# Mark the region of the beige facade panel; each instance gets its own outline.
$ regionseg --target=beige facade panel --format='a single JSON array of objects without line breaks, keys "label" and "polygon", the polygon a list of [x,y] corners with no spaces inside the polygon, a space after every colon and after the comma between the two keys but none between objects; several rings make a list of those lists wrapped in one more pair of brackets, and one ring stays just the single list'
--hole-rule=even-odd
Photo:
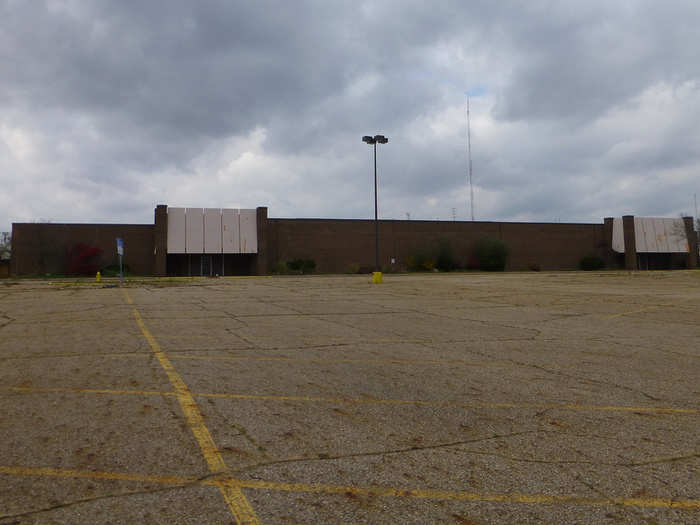
[{"label": "beige facade panel", "polygon": [[[656,221],[652,221],[650,225],[645,225],[645,236],[647,239],[647,246],[655,246],[658,248],[658,252],[667,253],[672,251],[672,246],[668,236],[669,232],[666,231],[666,222]],[[683,239],[685,239],[685,233],[682,229]],[[680,222],[682,227],[684,228],[682,220]]]},{"label": "beige facade panel", "polygon": [[[686,253],[689,251],[684,222],[682,218],[658,218],[634,217],[636,253]],[[619,253],[625,253],[622,218],[615,218],[613,222],[613,230],[612,249]]]},{"label": "beige facade panel", "polygon": [[186,213],[186,245],[187,253],[194,254],[199,254],[204,253],[204,217],[202,208],[187,208]]},{"label": "beige facade panel", "polygon": [[179,208],[169,207],[168,210],[167,241],[167,253],[183,254],[186,253],[186,212],[185,208]]},{"label": "beige facade panel", "polygon": [[659,252],[658,247],[659,242],[656,237],[656,230],[654,226],[654,222],[646,220],[642,218],[635,218],[635,236],[636,248],[638,253],[649,252]]},{"label": "beige facade panel", "polygon": [[240,253],[257,253],[258,249],[257,242],[257,214],[255,209],[240,209]]},{"label": "beige facade panel", "polygon": [[657,218],[635,217],[635,238],[637,246],[637,252],[678,253],[688,253],[688,245],[683,218]]},{"label": "beige facade panel", "polygon": [[206,208],[204,211],[204,253],[209,254],[218,254],[222,253],[222,210],[218,208]]},{"label": "beige facade panel", "polygon": [[223,253],[237,254],[240,253],[240,236],[239,213],[237,209],[222,209],[222,247]]},{"label": "beige facade panel", "polygon": [[168,208],[168,253],[210,254],[223,253],[233,254],[246,253],[252,254],[257,252],[257,211],[253,209],[185,208]]},{"label": "beige facade panel", "polygon": [[613,223],[613,228],[612,249],[616,252],[620,253],[624,253],[625,251],[624,239],[623,222],[621,218],[614,218]]},{"label": "beige facade panel", "polygon": [[681,218],[676,219],[665,219],[666,238],[669,240],[669,251],[677,253],[687,253],[690,251],[688,238],[686,233],[684,220]]}]

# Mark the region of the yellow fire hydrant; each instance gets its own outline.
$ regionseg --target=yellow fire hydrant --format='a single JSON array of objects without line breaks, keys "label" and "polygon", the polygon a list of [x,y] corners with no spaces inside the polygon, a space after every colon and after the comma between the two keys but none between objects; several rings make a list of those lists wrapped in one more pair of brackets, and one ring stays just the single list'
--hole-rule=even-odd
[{"label": "yellow fire hydrant", "polygon": [[96,274],[96,281],[97,283],[101,283],[101,273],[99,270]]}]

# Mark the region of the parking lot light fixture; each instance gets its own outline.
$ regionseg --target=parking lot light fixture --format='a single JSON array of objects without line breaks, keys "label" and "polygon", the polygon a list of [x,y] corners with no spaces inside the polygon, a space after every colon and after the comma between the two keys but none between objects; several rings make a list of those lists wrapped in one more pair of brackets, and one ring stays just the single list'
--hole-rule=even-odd
[{"label": "parking lot light fixture", "polygon": [[381,272],[379,260],[379,241],[378,218],[377,177],[377,163],[376,148],[377,144],[384,144],[388,143],[388,138],[382,135],[376,135],[374,136],[363,136],[362,138],[363,142],[373,146],[374,152],[374,196],[375,218],[375,272]]}]

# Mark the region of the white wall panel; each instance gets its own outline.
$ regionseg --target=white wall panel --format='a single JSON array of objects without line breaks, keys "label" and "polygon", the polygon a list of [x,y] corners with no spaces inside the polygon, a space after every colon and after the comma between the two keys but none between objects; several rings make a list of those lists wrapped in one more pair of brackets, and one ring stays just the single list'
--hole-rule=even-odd
[{"label": "white wall panel", "polygon": [[[639,253],[687,253],[689,248],[683,218],[664,218],[634,217],[636,250]],[[613,222],[613,230],[612,249],[619,253],[624,253],[624,245],[623,222],[621,218],[615,218]]]},{"label": "white wall panel", "polygon": [[635,231],[636,251],[639,253],[688,253],[688,244],[683,219],[661,218],[635,217]]},{"label": "white wall panel", "polygon": [[662,220],[645,218],[644,221],[644,229],[645,233],[647,250],[650,252],[666,252],[668,247],[665,236],[663,232],[664,229]]},{"label": "white wall panel", "polygon": [[186,245],[187,253],[199,254],[204,253],[204,217],[202,208],[187,208],[186,215]]},{"label": "white wall panel", "polygon": [[168,213],[167,238],[167,253],[186,253],[186,225],[185,208],[177,208],[169,207],[167,211]]},{"label": "white wall panel", "polygon": [[689,250],[689,245],[684,222],[682,218],[678,218],[676,219],[663,219],[667,238],[669,245],[669,251],[673,253],[687,253]]},{"label": "white wall panel", "polygon": [[223,253],[233,254],[242,253],[257,253],[258,249],[257,234],[257,211],[253,209],[247,209],[239,210],[235,209],[201,208],[168,208],[168,253],[177,253],[206,254]]},{"label": "white wall panel", "polygon": [[240,253],[240,237],[239,214],[237,209],[222,209],[222,231],[223,243],[222,245],[223,253],[228,253],[235,254]]},{"label": "white wall panel", "polygon": [[625,251],[624,241],[623,222],[621,218],[613,218],[613,230],[612,249],[619,253],[624,253]]},{"label": "white wall panel", "polygon": [[670,252],[670,246],[668,236],[665,230],[666,219],[661,221],[655,221],[653,222],[656,241],[658,252],[666,253]]},{"label": "white wall panel", "polygon": [[638,253],[649,252],[656,252],[656,240],[653,223],[645,218],[637,217],[634,218],[635,228],[635,238],[636,250]]},{"label": "white wall panel", "polygon": [[206,208],[204,211],[204,253],[211,254],[222,253],[222,222],[221,209]]},{"label": "white wall panel", "polygon": [[255,209],[240,209],[240,239],[241,253],[257,253],[257,213]]}]

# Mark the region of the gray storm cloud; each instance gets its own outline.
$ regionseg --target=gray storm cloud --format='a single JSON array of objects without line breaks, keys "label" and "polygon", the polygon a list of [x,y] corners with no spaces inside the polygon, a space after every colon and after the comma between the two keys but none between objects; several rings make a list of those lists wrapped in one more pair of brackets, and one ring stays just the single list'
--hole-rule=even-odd
[{"label": "gray storm cloud", "polygon": [[372,213],[371,150],[359,140],[363,134],[385,133],[391,141],[379,150],[381,216],[440,219],[467,218],[465,92],[471,91],[473,157],[477,220],[597,221],[610,214],[673,215],[693,211],[692,195],[699,189],[700,44],[697,29],[700,9],[695,2],[586,2],[440,2],[432,6],[424,2],[24,2],[0,1],[0,229],[7,230],[11,222],[34,220],[151,222],[154,204],[205,206],[270,206],[271,216],[369,217]]}]

